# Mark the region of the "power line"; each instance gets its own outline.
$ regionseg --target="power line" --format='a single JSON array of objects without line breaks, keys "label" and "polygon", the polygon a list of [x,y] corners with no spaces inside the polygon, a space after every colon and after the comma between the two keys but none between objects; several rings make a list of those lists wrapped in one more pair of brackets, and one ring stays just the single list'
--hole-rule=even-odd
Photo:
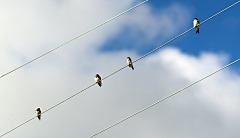
[{"label": "power line", "polygon": [[148,1],[150,0],[145,0],[144,2],[140,3],[137,5],[123,12],[108,20],[95,27],[84,33],[70,40],[55,48],[51,50],[36,58],[16,68],[1,76],[0,77],[1,78],[19,69],[32,62],[52,52],[65,45],[82,36],[94,30],[107,23],[124,14],[143,4],[147,2]]},{"label": "power line", "polygon": [[[185,34],[193,29],[194,29],[194,27],[190,29],[181,34],[167,42],[161,46],[155,49],[141,57],[133,62],[133,63],[136,62],[141,59],[156,51],[157,50],[171,42],[181,36]],[[235,3],[221,11],[212,16],[200,23],[200,25],[208,21],[216,16],[232,7],[239,3],[240,1],[239,1]]]},{"label": "power line", "polygon": [[[148,53],[138,59],[133,62],[133,63],[138,61],[150,54],[154,52],[167,44],[171,42],[177,38],[183,35],[184,34],[185,34],[191,30],[195,28],[194,27],[190,29],[181,34],[176,37],[172,39],[166,43],[162,45]],[[82,90],[66,99],[55,105],[48,109],[41,114],[43,114],[52,109],[63,103],[79,94],[84,91],[95,85],[97,83],[95,83],[91,85]],[[239,3],[240,1],[239,1],[235,3],[221,11],[207,19],[201,23],[199,24],[202,24],[216,16],[230,8]],[[34,119],[36,117],[34,117],[30,119],[16,127],[0,136],[1,137],[9,133],[23,125]],[[125,68],[129,66],[127,65],[123,67],[118,70],[107,76],[102,79],[103,80],[115,74]]]},{"label": "power line", "polygon": [[90,138],[91,138],[111,128],[123,122],[124,121],[125,121],[130,118],[150,108],[167,99],[186,89],[205,79],[222,70],[235,63],[239,61],[240,59],[237,60],[229,64],[218,70],[203,78],[187,86],[182,89],[181,89],[178,91],[162,99],[147,107],[129,116],[114,124],[101,131],[100,131],[97,133],[89,137]]},{"label": "power line", "polygon": [[[166,45],[174,40],[187,33],[193,29],[195,28],[193,27],[183,33],[172,39],[164,44],[160,46],[148,53],[134,61],[132,62],[134,63],[138,61],[152,53]],[[200,25],[208,21],[221,13],[234,6],[240,2],[240,1],[239,1],[235,3],[221,11],[212,16],[200,23]],[[126,67],[128,66],[125,66],[120,69],[107,76],[104,78],[103,79],[103,80],[107,78],[120,71]]]}]

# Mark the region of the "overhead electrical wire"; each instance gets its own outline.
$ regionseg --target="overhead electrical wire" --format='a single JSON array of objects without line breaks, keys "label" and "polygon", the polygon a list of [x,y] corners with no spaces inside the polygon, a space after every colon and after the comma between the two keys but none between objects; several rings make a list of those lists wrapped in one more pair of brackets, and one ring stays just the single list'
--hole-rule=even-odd
[{"label": "overhead electrical wire", "polygon": [[218,70],[203,78],[187,86],[172,94],[158,101],[143,109],[129,116],[114,124],[108,127],[89,137],[90,138],[91,138],[111,128],[121,123],[134,116],[152,107],[165,100],[173,96],[190,87],[203,80],[211,76],[224,69],[239,61],[240,61],[240,59],[237,60],[229,64]]},{"label": "overhead electrical wire", "polygon": [[[160,46],[148,53],[134,61],[132,62],[134,63],[138,61],[152,53],[166,45],[174,40],[187,33],[193,29],[195,28],[193,27],[183,33],[170,40],[164,44]],[[239,3],[240,1],[237,2],[233,4],[221,11],[212,16],[200,23],[200,25],[204,23],[218,15],[223,12]],[[107,78],[120,71],[126,67],[128,66],[125,66],[120,69],[116,71],[102,79],[103,80]]]},{"label": "overhead electrical wire", "polygon": [[[154,52],[164,46],[176,39],[185,34],[191,30],[195,28],[193,26],[192,28],[188,30],[174,38],[162,45],[148,53],[138,59],[133,62],[134,63],[140,60],[150,54]],[[95,85],[97,83],[95,83],[91,85],[82,90],[66,99],[53,106],[45,111],[40,114],[43,114],[52,109],[63,103],[79,94],[84,91]],[[221,11],[214,15],[202,22],[199,24],[202,24],[216,16],[223,12],[239,3],[240,1],[239,1],[235,3]],[[1,135],[0,136],[1,137],[9,133],[23,125],[29,122],[35,118],[36,117],[34,117],[30,119],[21,124],[7,132]],[[129,65],[127,65],[123,67],[118,70],[107,76],[102,79],[103,80],[111,76],[120,71],[128,66]],[[240,60],[238,60],[234,62],[234,63],[236,62]],[[230,64],[228,65],[229,67],[230,65]],[[99,134],[99,133],[100,132],[96,133]],[[96,135],[95,133],[94,137]],[[102,132],[101,130],[100,133]],[[233,64],[232,62],[231,65],[232,64]],[[226,65],[225,67],[227,67]]]},{"label": "overhead electrical wire", "polygon": [[0,78],[1,78],[21,68],[34,61],[52,52],[65,45],[82,36],[94,30],[107,23],[126,13],[143,4],[147,2],[148,1],[150,0],[146,0],[129,9],[121,13],[106,21],[93,28],[86,32],[70,40],[55,48],[49,51],[34,59],[14,69],[0,76]]}]

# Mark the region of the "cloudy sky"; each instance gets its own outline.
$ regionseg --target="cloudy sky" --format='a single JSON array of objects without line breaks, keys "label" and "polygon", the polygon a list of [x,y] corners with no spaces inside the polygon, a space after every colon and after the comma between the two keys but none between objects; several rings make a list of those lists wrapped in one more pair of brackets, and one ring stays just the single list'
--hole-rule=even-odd
[{"label": "cloudy sky", "polygon": [[[103,78],[126,65],[126,57],[130,57],[135,60],[176,36],[191,28],[193,19],[198,18],[200,22],[238,1],[232,0],[221,0],[217,2],[206,0],[199,1],[185,0],[180,1],[166,0],[149,0],[148,2],[95,30],[81,37],[53,52],[0,79],[0,136],[8,131],[35,116],[35,110],[38,106],[44,111],[76,93],[94,83],[94,74],[99,73]],[[191,31],[138,62],[134,63],[134,71],[129,68],[125,69],[103,81],[103,86],[100,88],[96,85],[42,115],[42,120],[35,119],[3,137],[34,138],[49,137],[53,138],[78,137],[88,137],[163,98],[202,78],[239,58],[240,30],[240,4],[235,6],[200,26],[200,34],[195,34],[195,30]],[[121,138],[125,137],[134,138],[156,138],[163,137],[174,138],[178,137],[191,138],[213,137],[222,138],[237,138],[240,134],[240,63],[236,63],[230,67],[166,100],[134,117],[96,136],[100,138]],[[142,0],[95,0],[44,0],[40,1],[20,0],[0,0],[0,76],[85,32],[124,11],[144,1]]]}]

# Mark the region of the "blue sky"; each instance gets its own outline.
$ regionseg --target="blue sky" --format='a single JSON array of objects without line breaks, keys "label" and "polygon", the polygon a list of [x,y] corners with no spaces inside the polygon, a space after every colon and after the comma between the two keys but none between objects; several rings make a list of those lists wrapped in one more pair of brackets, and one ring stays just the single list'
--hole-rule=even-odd
[{"label": "blue sky", "polygon": [[[126,59],[129,55],[133,61],[192,27],[193,18],[197,17],[201,22],[237,1],[227,1],[221,0],[216,2],[207,0],[199,1],[186,0],[182,1],[166,1],[149,0],[148,2],[112,21],[62,47],[47,55],[0,79],[0,135],[6,132],[35,116],[35,111],[38,106],[44,111],[76,93],[94,83],[95,74],[99,73],[103,78],[126,65]],[[134,63],[134,71],[127,67],[102,82],[103,86],[99,88],[97,84],[42,115],[42,120],[34,119],[3,137],[10,138],[14,137],[23,138],[36,138],[49,137],[53,138],[78,137],[88,137],[154,103],[204,77],[239,58],[240,4],[235,6],[200,26],[200,34],[195,34],[195,29],[184,35],[150,55]],[[193,86],[126,121],[104,132],[96,137],[103,138],[109,137],[120,138],[127,137],[136,138],[154,138],[165,137],[172,138],[181,137],[188,138],[217,137],[222,138],[239,137],[240,111],[240,64],[236,63],[211,77]],[[87,0],[68,0],[54,1],[44,0],[40,1],[24,0],[20,1],[16,0],[11,1],[0,0],[0,76],[83,33],[143,1],[140,0]]]},{"label": "blue sky", "polygon": [[[176,46],[184,52],[193,55],[198,56],[202,51],[209,52],[227,54],[229,55],[229,61],[235,60],[239,58],[239,52],[240,48],[238,45],[240,42],[239,35],[240,37],[240,26],[239,28],[240,20],[239,16],[240,14],[240,9],[236,6],[224,12],[216,17],[205,23],[201,25],[200,30],[200,34],[195,35],[195,29],[180,38],[170,43],[171,46]],[[129,36],[131,30],[128,28],[123,29],[123,31],[116,37],[107,42],[101,49],[102,51],[127,50],[132,50],[136,51],[140,56],[150,51],[187,30],[192,27],[192,21],[194,17],[199,18],[200,22],[205,20],[220,11],[231,5],[237,1],[233,1],[235,0],[214,2],[212,1],[192,1],[188,0],[180,1],[160,1],[152,0],[147,3],[152,6],[151,12],[153,13],[158,10],[166,7],[172,4],[177,3],[182,5],[188,9],[190,13],[191,18],[186,18],[187,22],[184,27],[177,32],[166,38],[162,38],[161,36],[157,36],[154,40],[148,43],[143,43],[139,44],[141,48],[137,48],[131,47],[140,39],[133,39],[133,37]],[[144,37],[144,34],[140,34]]]}]

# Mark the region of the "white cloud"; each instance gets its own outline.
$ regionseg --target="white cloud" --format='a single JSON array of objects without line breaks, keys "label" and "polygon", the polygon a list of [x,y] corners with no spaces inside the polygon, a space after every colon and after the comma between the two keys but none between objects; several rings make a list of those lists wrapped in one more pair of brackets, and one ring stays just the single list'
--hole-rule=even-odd
[{"label": "white cloud", "polygon": [[[112,37],[116,36],[125,26],[134,26],[149,35],[142,41],[147,41],[156,37],[158,32],[169,35],[179,32],[172,25],[174,21],[172,16],[168,16],[160,13],[171,10],[180,22],[179,26],[185,27],[184,18],[188,16],[186,8],[174,4],[170,7],[153,14],[150,6],[146,4],[116,20],[102,27],[58,50],[1,79],[0,84],[0,107],[1,111],[0,120],[0,135],[18,125],[34,115],[36,106],[45,110],[81,90],[94,82],[94,73],[99,73],[104,77],[125,65],[126,56],[131,56],[134,61],[140,56],[131,51],[126,51],[111,53],[100,53],[95,50]],[[96,85],[43,115],[41,122],[36,119],[17,129],[4,137],[87,137],[103,129],[182,88],[218,69],[228,62],[227,56],[210,53],[203,53],[198,57],[188,55],[175,48],[166,48],[134,64],[135,70],[128,68],[103,81],[102,89]],[[227,69],[202,82],[123,123],[99,135],[98,137],[174,137],[197,137],[213,137],[240,136],[236,126],[240,123],[238,117],[240,112],[239,108],[239,76],[232,69]],[[6,65],[0,68],[1,75],[15,67],[72,38],[119,13],[133,5],[136,1],[125,1],[121,2],[111,1],[99,2],[93,1],[48,1],[37,3],[28,1],[15,3],[8,1],[0,1],[1,14],[6,13],[0,23],[0,36],[6,38],[0,40],[1,48],[1,64]],[[94,3],[93,7],[89,6],[78,7],[84,5],[90,5]],[[168,28],[169,33],[161,29]],[[165,21],[158,24],[161,19]]]},{"label": "white cloud", "polygon": [[140,30],[146,33],[146,36],[150,38],[147,39],[151,39],[156,37],[160,34],[164,35],[161,37],[168,37],[177,32],[178,32],[184,28],[180,28],[184,26],[186,26],[190,17],[189,9],[187,9],[182,5],[178,4],[174,4],[165,9],[161,9],[158,11],[152,9],[149,5],[145,6],[139,7],[140,11],[136,10],[129,14],[129,16],[124,16],[127,17],[130,23],[129,25],[133,30],[136,29],[135,31],[139,31]]},{"label": "white cloud", "polygon": [[[103,129],[155,102],[205,76],[190,76],[180,69],[187,66],[190,72],[195,72],[201,74],[210,74],[214,69],[205,66],[211,62],[212,67],[221,68],[223,57],[213,54],[205,53],[197,58],[192,56],[187,55],[173,48],[162,50],[155,54],[134,64],[135,70],[128,68],[103,81],[103,85],[101,89],[96,85],[84,92],[43,115],[42,121],[34,120],[10,134],[9,137],[30,132],[29,137],[35,136],[40,131],[42,136],[62,137],[69,136],[82,136],[86,137]],[[239,132],[236,128],[240,121],[239,116],[240,112],[239,107],[239,88],[240,76],[230,69],[226,69],[186,90],[150,109],[99,135],[99,137],[144,137],[147,135],[154,137],[164,136],[165,137],[192,137],[197,135],[200,137],[208,136],[213,137],[239,136]],[[6,122],[6,128],[0,128],[6,131],[22,122],[16,121],[4,120],[10,115],[16,115],[13,110],[17,110],[22,117],[33,114],[30,110],[40,105],[44,110],[91,84],[94,82],[93,77],[97,70],[103,77],[111,72],[125,65],[125,57],[131,53],[115,53],[115,57],[111,54],[100,55],[98,58],[102,65],[97,69],[85,73],[81,71],[72,75],[67,70],[53,73],[41,68],[38,74],[46,74],[42,77],[31,77],[31,74],[16,78],[9,76],[9,81],[3,81],[1,82],[5,87],[9,94],[3,102],[8,104],[9,109],[5,108],[8,113],[0,120]],[[207,67],[203,70],[202,68],[196,68],[196,65]],[[131,57],[136,60],[137,55]],[[90,68],[95,68],[93,63]],[[47,80],[45,76],[49,76]]]}]

